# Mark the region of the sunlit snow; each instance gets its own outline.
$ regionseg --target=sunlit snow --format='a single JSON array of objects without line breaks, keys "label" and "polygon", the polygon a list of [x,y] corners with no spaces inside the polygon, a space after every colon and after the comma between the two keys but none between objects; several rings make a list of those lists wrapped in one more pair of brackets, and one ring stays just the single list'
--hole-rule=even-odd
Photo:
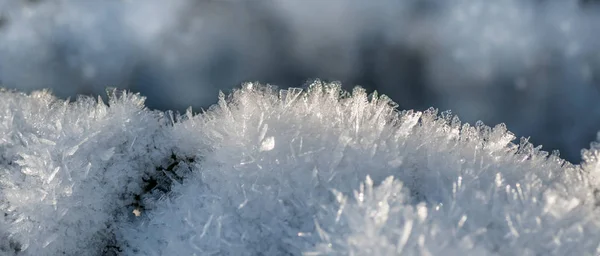
[{"label": "sunlit snow", "polygon": [[145,109],[141,95],[109,90],[110,102],[81,97],[71,102],[56,99],[47,90],[28,94],[0,90],[0,212],[0,255],[374,255],[597,255],[600,242],[598,143],[583,152],[583,165],[573,165],[528,143],[526,139],[517,140],[503,125],[463,124],[452,114],[431,109],[423,112],[401,111],[385,96],[369,95],[361,88],[345,93],[338,84],[315,81],[309,88],[281,90],[271,86],[249,83],[229,95],[219,94],[219,103],[198,115],[190,111],[182,115]]}]

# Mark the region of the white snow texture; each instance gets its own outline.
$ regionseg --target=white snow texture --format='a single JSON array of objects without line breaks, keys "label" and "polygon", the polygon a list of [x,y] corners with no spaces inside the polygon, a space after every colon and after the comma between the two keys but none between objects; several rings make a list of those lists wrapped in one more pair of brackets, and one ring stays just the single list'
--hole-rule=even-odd
[{"label": "white snow texture", "polygon": [[143,96],[113,90],[109,92],[110,103],[83,96],[72,102],[57,99],[45,90],[27,94],[0,90],[0,212],[0,255],[400,255],[597,255],[600,251],[600,189],[600,144],[593,143],[590,149],[582,151],[582,165],[574,165],[523,140],[515,144],[515,136],[502,125],[491,128],[482,124],[461,124],[457,117],[431,109],[424,112],[398,111],[389,99],[357,88],[351,93],[343,92],[339,84],[316,81],[306,89],[281,89],[250,82],[228,96],[220,94],[218,104],[201,113],[178,115],[145,109]]}]

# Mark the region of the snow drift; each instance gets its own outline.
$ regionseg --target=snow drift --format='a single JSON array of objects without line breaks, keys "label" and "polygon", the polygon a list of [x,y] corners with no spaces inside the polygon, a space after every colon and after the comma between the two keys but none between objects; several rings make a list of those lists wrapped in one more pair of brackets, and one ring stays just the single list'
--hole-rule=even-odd
[{"label": "snow drift", "polygon": [[300,255],[467,255],[594,255],[599,252],[600,238],[598,155],[598,144],[583,152],[583,165],[573,165],[528,143],[526,138],[515,144],[515,136],[502,125],[492,128],[479,123],[475,125],[463,124],[449,112],[439,113],[433,109],[422,112],[397,110],[396,105],[385,96],[369,95],[358,87],[351,93],[344,92],[339,84],[326,84],[316,81],[309,88],[283,90],[250,82],[230,95],[219,94],[219,103],[196,116],[190,111],[183,115],[148,110],[143,107],[144,98],[138,95],[111,91],[109,105],[84,96],[72,102],[56,99],[46,91],[25,94],[7,91],[0,92],[0,209],[0,253],[11,255]]}]

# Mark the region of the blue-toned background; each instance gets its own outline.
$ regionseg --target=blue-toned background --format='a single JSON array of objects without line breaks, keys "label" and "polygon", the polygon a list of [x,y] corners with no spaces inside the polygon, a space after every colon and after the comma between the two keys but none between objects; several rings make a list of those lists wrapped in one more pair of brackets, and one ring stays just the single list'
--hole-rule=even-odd
[{"label": "blue-toned background", "polygon": [[49,87],[59,97],[72,97],[78,94],[103,95],[107,85],[138,92],[148,97],[147,103],[150,108],[182,110],[191,105],[197,110],[216,102],[218,90],[230,90],[245,81],[259,81],[282,86],[300,86],[314,78],[342,81],[349,90],[356,84],[389,95],[404,109],[424,109],[431,106],[444,110],[450,109],[464,121],[473,123],[480,119],[490,126],[504,121],[517,136],[530,136],[534,144],[542,144],[546,150],[560,149],[562,156],[574,162],[580,161],[579,151],[593,141],[600,126],[600,11],[594,1],[556,0],[401,0],[392,1],[324,0],[291,1],[267,0],[258,1],[128,0],[97,1],[38,0],[0,0],[0,78],[2,86],[27,91]]}]

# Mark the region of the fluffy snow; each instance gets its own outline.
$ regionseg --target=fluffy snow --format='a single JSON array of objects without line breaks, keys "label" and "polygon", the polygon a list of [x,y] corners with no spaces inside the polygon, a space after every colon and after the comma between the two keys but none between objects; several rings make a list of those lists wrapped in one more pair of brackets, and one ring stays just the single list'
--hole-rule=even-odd
[{"label": "fluffy snow", "polygon": [[506,123],[518,136],[532,136],[532,140],[549,148],[561,149],[562,156],[574,162],[579,160],[579,151],[593,139],[600,120],[587,118],[579,113],[599,115],[600,43],[596,35],[600,28],[600,9],[596,0],[472,0],[294,1],[135,0],[107,1],[0,0],[0,82],[5,86],[28,92],[35,89],[52,88],[55,94],[64,97],[80,94],[102,94],[106,84],[141,92],[149,97],[147,105],[164,109],[184,109],[188,106],[207,107],[214,103],[219,89],[227,90],[243,81],[263,81],[291,87],[313,77],[344,81],[348,88],[358,83],[386,94],[406,108],[423,110],[430,106],[452,110],[467,122],[482,120],[489,124]]},{"label": "fluffy snow", "polygon": [[112,239],[116,220],[132,210],[134,195],[142,192],[142,178],[149,175],[168,155],[167,123],[162,113],[144,110],[144,99],[138,95],[112,93],[108,106],[101,101],[83,97],[72,103],[56,99],[46,91],[40,91],[27,95],[15,92],[0,91],[0,211],[4,213],[0,223],[0,251],[2,255],[10,255],[20,251],[28,255],[95,255]]},{"label": "fluffy snow", "polygon": [[309,88],[280,90],[275,87],[249,83],[229,95],[220,94],[218,103],[202,113],[178,115],[145,109],[142,96],[110,90],[108,104],[84,96],[72,102],[57,99],[45,90],[28,94],[0,91],[0,212],[0,255],[414,255],[597,255],[600,250],[600,215],[597,208],[600,182],[600,146],[596,143],[582,153],[582,165],[569,164],[554,153],[550,154],[522,139],[516,144],[516,138],[503,124],[492,128],[481,124],[463,124],[449,112],[425,111],[398,111],[395,104],[385,96],[369,95],[360,87],[347,94],[339,84],[315,81]]}]

